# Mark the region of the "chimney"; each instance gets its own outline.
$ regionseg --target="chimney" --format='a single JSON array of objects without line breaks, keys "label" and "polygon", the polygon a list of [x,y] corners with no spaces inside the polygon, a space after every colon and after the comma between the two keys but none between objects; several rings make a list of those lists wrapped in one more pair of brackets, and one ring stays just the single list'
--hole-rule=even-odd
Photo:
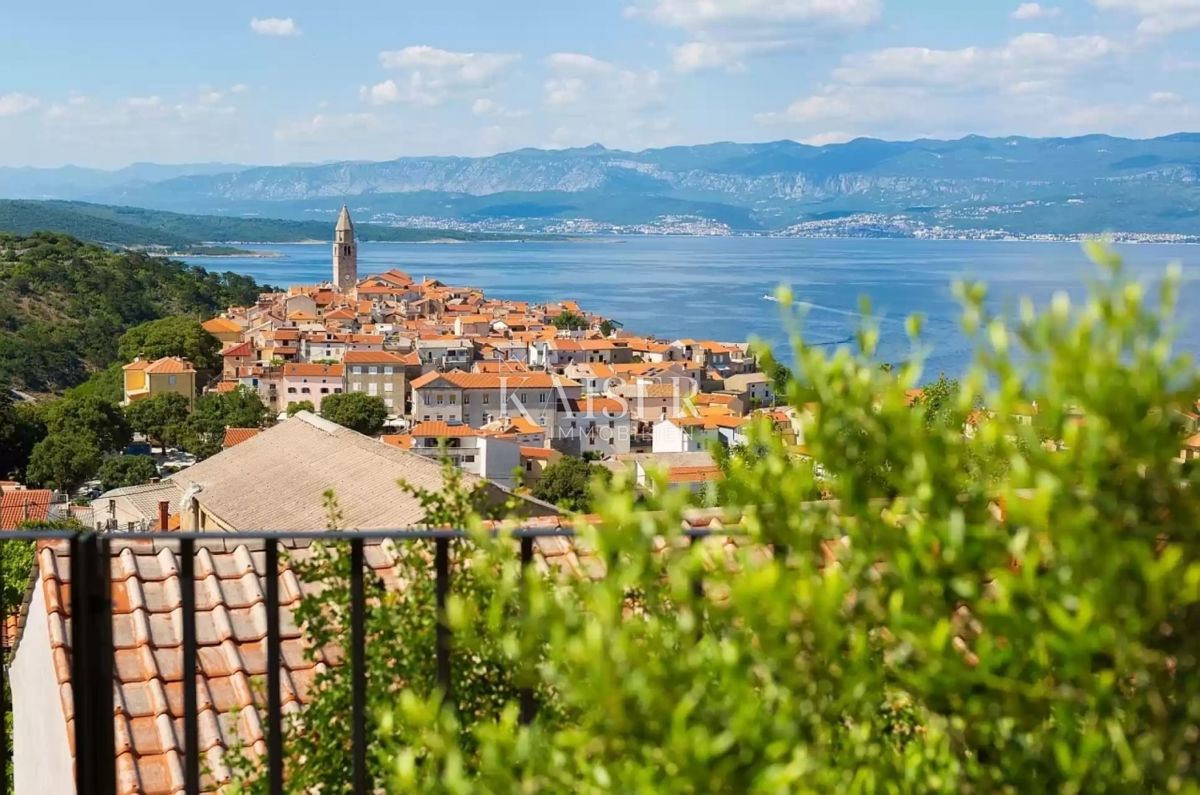
[{"label": "chimney", "polygon": [[149,481],[150,486],[151,485],[155,485],[159,484],[161,479],[158,477],[152,477]]},{"label": "chimney", "polygon": [[159,523],[158,530],[163,531],[168,530],[169,520],[169,501],[160,501],[158,505]]}]

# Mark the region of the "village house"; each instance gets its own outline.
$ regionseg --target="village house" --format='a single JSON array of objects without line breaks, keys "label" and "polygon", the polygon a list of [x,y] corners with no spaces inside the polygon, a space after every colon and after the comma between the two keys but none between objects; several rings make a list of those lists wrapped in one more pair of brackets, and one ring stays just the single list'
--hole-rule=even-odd
[{"label": "village house", "polygon": [[588,397],[568,400],[564,409],[557,413],[551,443],[553,448],[569,455],[580,457],[607,457],[629,454],[632,434],[632,420],[627,406],[622,400],[608,397]]},{"label": "village house", "polygon": [[194,404],[197,391],[196,384],[196,372],[190,362],[179,357],[165,357],[152,362],[139,358],[123,367],[124,383],[124,396],[123,406],[167,392],[179,394],[187,398],[190,406]]},{"label": "village house", "polygon": [[347,392],[363,392],[371,396],[381,397],[393,417],[405,414],[407,389],[406,368],[417,364],[415,353],[404,356],[389,351],[352,351],[346,354],[343,362],[345,373],[345,387]]},{"label": "village house", "polygon": [[312,403],[315,412],[319,414],[324,397],[333,394],[341,394],[344,389],[344,366],[340,364],[327,365],[319,364],[288,364],[283,366],[278,389],[282,402],[278,410],[285,410],[294,403],[308,401]]},{"label": "village house", "polygon": [[252,340],[246,341],[228,346],[222,352],[223,367],[222,372],[222,379],[226,381],[236,380],[238,372],[241,368],[250,367],[258,361],[258,355]]},{"label": "village house", "polygon": [[765,373],[746,374],[732,375],[724,379],[724,386],[723,391],[739,395],[747,406],[762,406],[771,404],[775,401],[774,386],[772,380]]},{"label": "village house", "polygon": [[547,447],[547,430],[522,416],[517,415],[500,418],[483,426],[480,430],[494,437],[513,442],[524,447],[530,447],[543,448]]},{"label": "village house", "polygon": [[750,418],[736,417],[725,415],[712,415],[700,417],[683,416],[664,419],[653,426],[653,453],[685,453],[705,451],[713,444],[721,444],[727,447],[745,443],[747,439],[745,431]]},{"label": "village house", "polygon": [[304,363],[329,362],[336,363],[342,361],[348,346],[346,336],[341,334],[325,331],[300,335],[299,342],[299,361]]},{"label": "village house", "polygon": [[202,329],[215,337],[223,344],[234,344],[242,341],[245,328],[242,324],[225,317],[217,317],[202,323]]},{"label": "village house", "polygon": [[516,474],[521,469],[521,449],[519,444],[496,437],[462,424],[432,421],[417,424],[406,434],[383,437],[384,442],[436,461],[447,459],[458,469],[488,480],[504,488],[515,488],[523,484]]},{"label": "village house", "polygon": [[474,346],[472,341],[455,337],[422,335],[415,343],[416,351],[423,367],[433,369],[469,368],[474,355]]},{"label": "village house", "polygon": [[412,414],[417,421],[439,420],[462,422],[474,428],[480,428],[498,418],[525,415],[543,428],[552,427],[555,421],[559,399],[579,398],[583,389],[578,383],[542,372],[510,375],[498,375],[448,371],[431,372],[412,382]]}]

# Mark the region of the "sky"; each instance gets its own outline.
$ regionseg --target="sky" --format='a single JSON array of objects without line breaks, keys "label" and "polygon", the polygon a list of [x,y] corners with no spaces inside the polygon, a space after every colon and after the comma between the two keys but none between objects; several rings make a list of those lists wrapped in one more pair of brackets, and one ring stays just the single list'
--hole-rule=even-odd
[{"label": "sky", "polygon": [[789,139],[819,144],[867,136],[887,139],[952,138],[968,135],[1072,135],[1096,132],[1143,137],[1200,129],[1200,0],[818,0],[253,0],[208,0],[196,4],[151,0],[41,0],[7,4],[0,27],[0,166],[117,168],[133,162],[278,164],[443,155],[478,156],[525,147],[559,148],[595,144],[633,150],[679,144]]}]

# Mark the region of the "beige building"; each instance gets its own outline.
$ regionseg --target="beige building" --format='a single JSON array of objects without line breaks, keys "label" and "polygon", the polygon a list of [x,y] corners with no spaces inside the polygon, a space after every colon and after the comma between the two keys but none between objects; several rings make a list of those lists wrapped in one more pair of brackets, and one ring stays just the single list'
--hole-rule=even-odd
[{"label": "beige building", "polygon": [[344,374],[347,393],[361,392],[382,398],[391,415],[397,416],[405,414],[407,387],[405,367],[415,363],[415,354],[410,354],[406,357],[389,351],[348,351],[343,358]]},{"label": "beige building", "polygon": [[224,345],[241,342],[245,330],[243,326],[237,322],[228,318],[216,317],[202,324],[204,330],[218,339]]},{"label": "beige building", "polygon": [[499,419],[523,416],[542,428],[554,427],[560,404],[581,397],[583,387],[578,383],[562,377],[543,372],[511,374],[489,374],[450,371],[428,373],[412,382],[412,415],[418,421],[458,421],[478,429]]},{"label": "beige building", "polygon": [[196,372],[190,362],[178,357],[165,357],[152,362],[139,359],[123,367],[125,397],[123,405],[150,398],[162,393],[171,392],[183,395],[193,406],[196,394]]}]

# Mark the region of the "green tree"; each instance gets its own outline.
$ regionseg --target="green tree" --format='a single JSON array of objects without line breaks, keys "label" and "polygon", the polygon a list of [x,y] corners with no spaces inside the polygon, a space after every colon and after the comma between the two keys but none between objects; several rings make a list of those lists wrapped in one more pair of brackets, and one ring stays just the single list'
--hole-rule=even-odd
[{"label": "green tree", "polygon": [[6,384],[0,383],[0,479],[16,478],[23,479],[23,474],[33,448],[46,434],[45,422],[37,404],[15,402]]},{"label": "green tree", "polygon": [[68,398],[91,396],[95,396],[109,403],[120,404],[124,399],[124,375],[121,363],[115,363],[110,366],[91,375],[88,380],[78,386],[67,390],[63,395]]},{"label": "green tree", "polygon": [[158,469],[154,459],[149,456],[123,456],[108,457],[100,466],[99,473],[102,491],[106,492],[115,489],[143,485],[158,476]]},{"label": "green tree", "polygon": [[598,329],[604,337],[608,337],[616,331],[616,325],[611,319],[605,319],[600,322]]},{"label": "green tree", "polygon": [[47,429],[50,435],[67,434],[90,436],[102,453],[120,451],[132,441],[132,432],[120,407],[94,394],[86,394],[62,399],[48,405],[45,411]]},{"label": "green tree", "polygon": [[144,435],[153,442],[157,442],[163,450],[176,441],[190,413],[189,399],[177,393],[165,392],[133,403],[126,407],[125,415],[133,431]]},{"label": "green tree", "polygon": [[289,404],[286,411],[288,417],[292,417],[297,413],[301,411],[306,411],[311,413],[315,413],[315,405],[310,401],[304,400]]},{"label": "green tree", "polygon": [[577,457],[565,456],[557,462],[548,466],[532,489],[532,495],[536,498],[570,511],[585,512],[592,507],[595,484],[608,482],[611,478],[610,470]]},{"label": "green tree", "polygon": [[196,401],[195,408],[179,430],[178,443],[188,452],[203,460],[221,452],[226,428],[262,428],[270,418],[270,412],[257,393],[249,388],[240,386],[231,392],[205,395]]},{"label": "green tree", "polygon": [[200,322],[193,317],[173,316],[147,322],[130,329],[120,339],[118,345],[119,356],[128,363],[139,356],[147,360],[156,360],[163,357],[174,356],[185,358],[198,369],[218,369],[221,365],[219,340],[203,329]]},{"label": "green tree", "polygon": [[587,319],[579,314],[565,309],[552,319],[552,323],[558,330],[586,330],[589,326]]},{"label": "green tree", "polygon": [[69,493],[96,474],[102,462],[103,452],[94,435],[86,431],[68,430],[52,433],[34,446],[26,472],[27,479],[33,484]]},{"label": "green tree", "polygon": [[351,392],[326,396],[322,402],[321,417],[365,435],[372,436],[380,432],[388,415],[388,409],[382,398],[359,392]]}]

